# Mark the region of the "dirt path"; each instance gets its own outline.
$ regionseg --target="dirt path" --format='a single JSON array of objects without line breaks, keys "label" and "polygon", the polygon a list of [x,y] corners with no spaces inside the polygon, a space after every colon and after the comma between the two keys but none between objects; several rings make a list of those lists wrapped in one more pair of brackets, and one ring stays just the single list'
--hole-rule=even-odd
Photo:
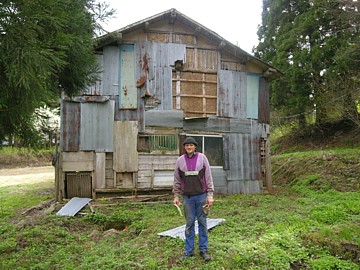
[{"label": "dirt path", "polygon": [[4,169],[0,169],[0,188],[2,187],[15,185],[29,183],[36,183],[50,181],[55,181],[54,170],[54,166],[44,166],[40,167],[26,167],[20,168]]}]

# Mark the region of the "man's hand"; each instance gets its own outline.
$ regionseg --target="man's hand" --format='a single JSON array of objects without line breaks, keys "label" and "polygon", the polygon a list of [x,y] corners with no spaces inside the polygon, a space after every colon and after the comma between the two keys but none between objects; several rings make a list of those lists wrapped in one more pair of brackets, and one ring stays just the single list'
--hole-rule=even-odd
[{"label": "man's hand", "polygon": [[173,205],[174,204],[178,206],[182,205],[181,204],[179,197],[175,197],[173,201]]},{"label": "man's hand", "polygon": [[209,207],[213,205],[214,201],[213,197],[209,197],[208,195],[207,199],[207,203],[209,206]]}]

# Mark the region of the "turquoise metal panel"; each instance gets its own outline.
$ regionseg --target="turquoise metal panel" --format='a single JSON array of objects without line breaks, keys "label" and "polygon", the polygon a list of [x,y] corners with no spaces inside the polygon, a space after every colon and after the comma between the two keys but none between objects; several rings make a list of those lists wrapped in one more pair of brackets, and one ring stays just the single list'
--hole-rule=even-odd
[{"label": "turquoise metal panel", "polygon": [[247,78],[247,101],[246,110],[247,118],[258,119],[258,108],[259,88],[259,75],[249,75],[248,73]]},{"label": "turquoise metal panel", "polygon": [[134,45],[120,45],[120,62],[119,83],[120,81],[119,88],[119,109],[136,109],[138,105],[138,101],[137,97],[138,97],[136,84],[135,73]]}]

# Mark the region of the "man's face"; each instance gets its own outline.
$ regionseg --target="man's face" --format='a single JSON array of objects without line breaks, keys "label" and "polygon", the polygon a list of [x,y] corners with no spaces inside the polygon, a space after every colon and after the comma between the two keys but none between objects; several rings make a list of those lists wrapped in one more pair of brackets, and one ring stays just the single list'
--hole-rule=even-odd
[{"label": "man's face", "polygon": [[185,144],[185,150],[188,155],[190,155],[194,154],[196,147],[194,144]]}]

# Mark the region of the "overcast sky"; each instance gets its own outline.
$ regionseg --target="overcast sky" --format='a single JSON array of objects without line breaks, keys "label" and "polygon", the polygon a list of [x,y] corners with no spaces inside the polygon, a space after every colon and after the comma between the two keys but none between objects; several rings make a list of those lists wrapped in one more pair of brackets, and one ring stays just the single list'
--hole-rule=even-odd
[{"label": "overcast sky", "polygon": [[230,42],[238,46],[249,53],[251,53],[252,48],[258,44],[257,35],[257,30],[258,26],[261,22],[262,0],[224,0],[220,1],[200,0],[182,0],[178,1],[162,0],[100,0],[109,3],[111,7],[117,10],[116,18],[111,19],[105,27],[106,31],[113,31],[173,8],[213,31]]}]

